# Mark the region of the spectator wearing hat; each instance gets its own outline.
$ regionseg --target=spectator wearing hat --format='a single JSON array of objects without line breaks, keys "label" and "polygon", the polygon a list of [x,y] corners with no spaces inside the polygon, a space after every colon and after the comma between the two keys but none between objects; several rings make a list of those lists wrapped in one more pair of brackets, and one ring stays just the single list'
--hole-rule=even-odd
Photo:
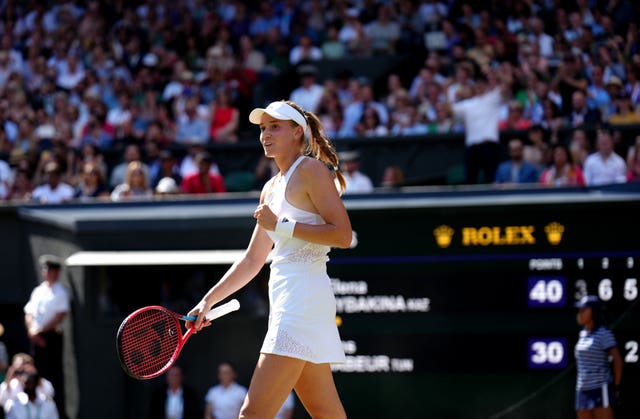
[{"label": "spectator wearing hat", "polygon": [[55,204],[63,203],[72,200],[75,194],[74,188],[61,180],[61,175],[62,175],[59,164],[55,161],[50,161],[44,165],[44,171],[45,183],[36,187],[32,193],[32,200],[42,203]]},{"label": "spectator wearing hat", "polygon": [[63,321],[70,310],[70,298],[68,290],[60,281],[60,274],[63,263],[61,258],[50,254],[44,254],[38,260],[41,271],[42,282],[34,288],[27,303],[24,307],[25,324],[31,344],[31,350],[37,371],[51,382],[55,390],[55,400],[60,417],[64,418],[65,397],[63,371]]},{"label": "spectator wearing hat", "polygon": [[623,90],[618,93],[618,95],[615,100],[615,112],[610,116],[608,121],[610,125],[614,126],[627,125],[635,125],[640,124],[640,113],[636,112],[632,106],[630,94]]},{"label": "spectator wearing hat", "polygon": [[582,327],[575,348],[575,352],[577,372],[575,410],[576,408],[578,418],[595,417],[610,418],[614,417],[613,409],[619,396],[619,390],[621,382],[623,369],[623,361],[613,332],[606,326],[602,310],[602,304],[597,296],[587,295],[580,299],[574,306],[578,309],[577,316],[577,324]]},{"label": "spectator wearing hat", "polygon": [[299,86],[292,91],[289,99],[299,104],[305,110],[311,112],[317,112],[321,103],[324,90],[323,86],[317,83],[317,68],[312,65],[306,64],[299,67],[297,71],[299,78]]},{"label": "spectator wearing hat", "polygon": [[340,165],[340,169],[345,178],[346,184],[345,194],[370,193],[374,190],[373,184],[369,176],[360,171],[360,157],[358,151],[345,151],[338,154]]},{"label": "spectator wearing hat", "polygon": [[163,177],[158,183],[154,190],[156,195],[160,195],[160,196],[176,194],[180,193],[180,189],[174,178],[170,177]]},{"label": "spectator wearing hat", "polygon": [[218,173],[211,173],[210,169],[213,162],[213,158],[209,152],[204,151],[196,155],[195,161],[199,170],[188,175],[182,180],[181,188],[184,193],[193,194],[215,193],[226,192],[226,188],[223,177]]}]

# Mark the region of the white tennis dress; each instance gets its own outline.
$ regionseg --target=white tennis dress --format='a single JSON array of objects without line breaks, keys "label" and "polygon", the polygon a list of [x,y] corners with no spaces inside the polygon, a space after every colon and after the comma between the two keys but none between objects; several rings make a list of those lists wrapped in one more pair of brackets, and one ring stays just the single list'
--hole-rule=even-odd
[{"label": "white tennis dress", "polygon": [[[267,232],[275,244],[271,254],[269,289],[270,312],[267,333],[260,352],[292,357],[316,363],[345,362],[345,356],[336,324],[336,304],[330,280],[326,271],[326,264],[330,247],[308,242],[294,238],[285,238],[272,231]],[[296,208],[285,199],[286,186],[293,173],[305,157],[301,156],[293,164],[284,176],[279,177],[271,186],[266,202],[279,219],[285,218],[306,224],[323,224],[324,221],[320,215]]]}]

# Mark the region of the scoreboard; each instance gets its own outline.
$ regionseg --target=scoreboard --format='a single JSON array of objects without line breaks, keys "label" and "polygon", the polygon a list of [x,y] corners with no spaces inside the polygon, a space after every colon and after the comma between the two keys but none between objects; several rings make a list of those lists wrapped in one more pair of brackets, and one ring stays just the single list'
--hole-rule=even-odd
[{"label": "scoreboard", "polygon": [[640,390],[639,366],[640,318],[637,271],[640,266],[639,224],[634,220],[640,209],[640,201],[615,195],[592,197],[565,195],[472,198],[407,198],[374,208],[365,200],[346,201],[356,235],[351,250],[332,250],[329,268],[337,304],[337,319],[348,362],[332,366],[348,412],[356,417],[517,418],[534,417],[557,418],[573,417],[575,375],[574,348],[579,332],[574,303],[586,294],[597,295],[605,304],[607,320],[615,335],[625,364],[619,417],[640,417],[640,403],[631,396]]}]

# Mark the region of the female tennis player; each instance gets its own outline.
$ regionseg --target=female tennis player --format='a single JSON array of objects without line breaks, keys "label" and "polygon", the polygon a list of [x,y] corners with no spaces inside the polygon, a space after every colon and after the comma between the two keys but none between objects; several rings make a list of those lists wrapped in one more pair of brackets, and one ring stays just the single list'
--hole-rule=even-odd
[{"label": "female tennis player", "polygon": [[344,361],[345,357],[335,320],[335,300],[326,270],[327,255],[331,247],[348,248],[352,238],[351,224],[338,189],[344,190],[345,180],[337,169],[338,157],[317,116],[291,101],[276,101],[263,108],[254,109],[249,116],[249,121],[260,126],[260,139],[266,157],[273,158],[279,169],[278,173],[266,183],[262,191],[259,204],[253,215],[257,222],[246,252],[205,295],[189,314],[197,316],[196,322],[187,322],[187,327],[195,325],[196,331],[209,324],[203,316],[217,303],[243,287],[259,272],[270,252],[272,260],[270,268],[269,291],[270,309],[268,329],[239,418],[273,418],[293,388],[311,416],[315,418],[345,418],[346,414],[334,383],[330,363]]}]

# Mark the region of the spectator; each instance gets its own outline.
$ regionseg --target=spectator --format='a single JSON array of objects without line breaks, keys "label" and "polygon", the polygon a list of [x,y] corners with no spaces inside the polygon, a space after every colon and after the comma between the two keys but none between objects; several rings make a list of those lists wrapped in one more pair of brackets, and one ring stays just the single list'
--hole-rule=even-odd
[{"label": "spectator", "polygon": [[163,196],[167,195],[180,194],[180,189],[174,178],[170,177],[164,177],[160,179],[160,180],[154,190],[156,195],[160,195]]},{"label": "spectator", "polygon": [[124,181],[116,186],[111,193],[110,197],[112,201],[120,201],[128,199],[143,199],[151,197],[154,191],[150,188],[148,179],[144,164],[139,161],[132,161],[127,165],[127,169]]},{"label": "spectator", "polygon": [[[11,359],[11,363],[8,368],[3,382],[0,383],[0,406],[4,407],[7,401],[16,398],[18,394],[23,391],[23,378],[26,373],[30,373],[37,372],[34,361],[32,356],[24,352],[17,352]],[[55,390],[51,382],[42,376],[36,391],[46,398],[53,398],[55,394]]]},{"label": "spectator", "polygon": [[242,404],[247,393],[247,389],[235,381],[237,378],[237,373],[234,365],[229,362],[222,362],[218,367],[218,372],[217,376],[219,383],[208,390],[205,397],[206,408],[205,411],[205,419],[234,419],[238,418]]},{"label": "spectator", "polygon": [[61,418],[66,418],[65,407],[65,393],[63,367],[63,359],[64,331],[63,322],[70,310],[70,300],[69,291],[60,281],[60,274],[63,262],[59,257],[52,255],[42,255],[38,260],[41,269],[42,283],[34,288],[27,303],[24,307],[25,323],[31,344],[32,355],[37,371],[50,381],[55,391],[54,398]]},{"label": "spectator", "polygon": [[[561,99],[561,114],[568,118],[574,110],[572,105],[575,92],[582,92],[586,91],[589,82],[584,72],[582,70],[578,58],[569,52],[564,57],[556,72],[555,76],[551,82],[551,89],[559,92]],[[584,105],[586,109],[586,101]]]},{"label": "spectator", "polygon": [[589,139],[585,130],[581,128],[573,129],[571,136],[569,144],[569,148],[571,155],[571,160],[578,166],[584,169],[584,164],[587,158],[591,152],[591,147]]},{"label": "spectator", "polygon": [[24,374],[23,379],[23,390],[18,394],[16,398],[8,400],[5,406],[7,418],[12,419],[32,419],[31,411],[37,412],[37,416],[49,419],[57,419],[60,417],[67,417],[58,414],[54,401],[45,397],[36,390],[41,377],[37,372],[29,372]]},{"label": "spectator", "polygon": [[499,130],[510,130],[523,131],[527,130],[531,127],[532,123],[530,119],[524,116],[524,105],[520,102],[516,100],[512,100],[509,104],[508,110],[508,114],[507,118],[499,122]]},{"label": "spectator", "polygon": [[31,195],[32,200],[41,203],[56,204],[68,202],[74,198],[74,189],[69,185],[61,181],[61,172],[59,164],[54,161],[49,161],[44,168],[44,175],[46,183],[35,187]]},{"label": "spectator", "polygon": [[200,399],[195,388],[185,383],[185,376],[181,366],[175,365],[166,372],[165,383],[153,390],[150,402],[150,419],[201,419],[203,414],[201,407]]},{"label": "spectator", "polygon": [[368,57],[372,54],[371,40],[359,18],[359,12],[357,8],[348,8],[345,13],[345,20],[338,33],[338,40],[347,45],[347,51],[351,57],[363,58]]},{"label": "spectator", "polygon": [[523,158],[524,152],[524,145],[521,139],[515,138],[510,140],[508,144],[509,160],[500,163],[496,171],[494,181],[495,184],[504,184],[508,185],[521,184],[529,184],[538,182],[539,178],[538,168]]},{"label": "spectator", "polygon": [[13,183],[13,175],[9,164],[5,161],[0,159],[0,200],[7,199],[10,195]]},{"label": "spectator", "polygon": [[337,60],[345,58],[347,56],[348,52],[346,44],[339,40],[339,26],[335,24],[330,24],[327,29],[327,35],[326,39],[322,42],[321,47],[322,55],[324,59],[329,60]]},{"label": "spectator", "polygon": [[29,173],[27,169],[19,167],[15,171],[15,176],[13,184],[11,189],[9,195],[8,199],[15,201],[27,201],[31,200],[32,190],[33,192],[33,187]]},{"label": "spectator", "polygon": [[599,129],[597,136],[597,151],[586,158],[584,166],[584,172],[585,182],[587,186],[598,186],[616,183],[622,183],[626,182],[627,174],[627,167],[624,159],[614,152],[614,145],[611,133],[606,129]]},{"label": "spectator", "polygon": [[626,163],[629,168],[631,167],[633,162],[637,160],[637,155],[640,154],[640,135],[636,135],[634,142],[628,147],[626,157]]},{"label": "spectator", "polygon": [[596,108],[589,108],[586,101],[585,94],[581,91],[575,91],[572,95],[571,109],[567,119],[567,124],[574,128],[582,126],[589,128],[595,128],[602,122],[602,118],[600,110]]},{"label": "spectator", "polygon": [[372,137],[387,136],[389,133],[389,129],[381,122],[380,118],[376,109],[372,107],[365,109],[365,110],[360,122],[355,128],[356,134],[362,137]]},{"label": "spectator", "polygon": [[345,178],[346,184],[345,194],[370,193],[374,190],[373,184],[370,177],[360,171],[360,157],[358,151],[347,151],[339,153],[340,169]]},{"label": "spectator", "polygon": [[294,101],[301,104],[306,111],[317,112],[321,102],[324,90],[323,86],[317,83],[317,74],[318,70],[315,66],[308,64],[300,66],[297,71],[301,83],[290,93],[290,100]]},{"label": "spectator", "polygon": [[[6,344],[2,341],[0,341],[0,382],[4,382],[9,365],[9,359]],[[4,327],[0,322],[0,338],[4,333]]]},{"label": "spectator", "polygon": [[185,176],[180,187],[184,193],[194,194],[215,193],[226,192],[226,189],[223,177],[219,174],[212,174],[210,170],[213,162],[213,159],[210,153],[206,152],[201,152],[196,156],[195,161],[198,167],[198,171]]},{"label": "spectator", "polygon": [[463,99],[452,105],[454,116],[463,120],[465,131],[465,183],[470,184],[481,183],[480,173],[483,172],[485,183],[493,182],[497,168],[500,162],[501,151],[499,141],[499,112],[503,102],[510,92],[511,84],[511,66],[503,65],[496,73],[488,72],[479,76],[474,87],[466,86],[463,95]]},{"label": "spectator", "polygon": [[527,140],[524,144],[523,159],[531,163],[540,171],[548,165],[552,163],[553,160],[550,146],[548,141],[545,137],[545,132],[540,125],[534,125],[527,130]]},{"label": "spectator", "polygon": [[179,117],[177,124],[176,142],[183,144],[190,142],[197,142],[203,144],[209,143],[209,122],[203,119],[198,113],[198,96],[191,96],[185,101],[184,114]]},{"label": "spectator", "polygon": [[83,200],[99,198],[109,198],[110,194],[105,182],[102,171],[95,163],[89,162],[84,165],[82,172],[82,178],[77,188],[74,196],[78,199]]},{"label": "spectator", "polygon": [[614,127],[628,125],[640,125],[640,114],[632,106],[629,94],[625,91],[621,91],[615,99],[615,110],[613,114],[611,114],[608,121],[610,125]]},{"label": "spectator", "polygon": [[592,109],[597,109],[599,110],[603,120],[607,120],[614,110],[613,101],[608,92],[604,83],[604,71],[602,66],[598,63],[594,63],[591,68],[591,82],[586,90],[588,107]]},{"label": "spectator", "polygon": [[581,168],[573,163],[571,155],[567,146],[561,143],[557,143],[552,147],[553,159],[553,164],[546,168],[542,173],[540,177],[540,182],[545,185],[562,187],[569,186],[585,186],[585,180]]},{"label": "spectator", "polygon": [[396,53],[401,33],[401,28],[399,24],[392,14],[392,9],[384,3],[377,8],[377,18],[365,26],[365,31],[367,35],[371,40],[372,49],[374,54],[381,55],[391,55]]},{"label": "spectator", "polygon": [[[627,176],[627,182],[636,182],[640,180],[640,152],[634,151],[628,160],[627,165],[628,169]],[[636,145],[637,148],[637,142]]]},{"label": "spectator", "polygon": [[209,136],[214,143],[236,143],[238,140],[239,116],[239,109],[233,105],[228,89],[222,87],[217,90],[216,99],[211,103],[210,108],[211,121],[210,125]]},{"label": "spectator", "polygon": [[405,175],[403,170],[400,166],[396,165],[392,165],[385,167],[382,177],[381,186],[384,188],[396,188],[404,186],[405,180]]},{"label": "spectator", "polygon": [[[112,169],[109,184],[110,188],[114,188],[118,185],[125,183],[127,173],[130,163],[134,162],[141,162],[142,156],[139,144],[130,144],[125,147],[123,155],[123,161],[118,164]],[[141,163],[146,178],[149,179],[149,169],[147,165],[143,163]]]},{"label": "spectator", "polygon": [[182,177],[179,172],[179,168],[176,160],[171,150],[166,149],[159,152],[159,166],[154,178],[151,181],[151,186],[156,189],[161,179],[168,178],[172,178],[177,185],[180,185],[182,181]]},{"label": "spectator", "polygon": [[313,44],[313,40],[310,35],[302,34],[299,39],[297,45],[291,49],[289,56],[289,63],[293,66],[306,62],[312,62],[321,60],[323,56],[322,50],[317,46]]},{"label": "spectator", "polygon": [[380,100],[387,108],[392,114],[395,109],[398,101],[403,100],[409,97],[409,93],[403,85],[399,74],[395,73],[392,73],[387,76],[387,91],[385,96]]}]

